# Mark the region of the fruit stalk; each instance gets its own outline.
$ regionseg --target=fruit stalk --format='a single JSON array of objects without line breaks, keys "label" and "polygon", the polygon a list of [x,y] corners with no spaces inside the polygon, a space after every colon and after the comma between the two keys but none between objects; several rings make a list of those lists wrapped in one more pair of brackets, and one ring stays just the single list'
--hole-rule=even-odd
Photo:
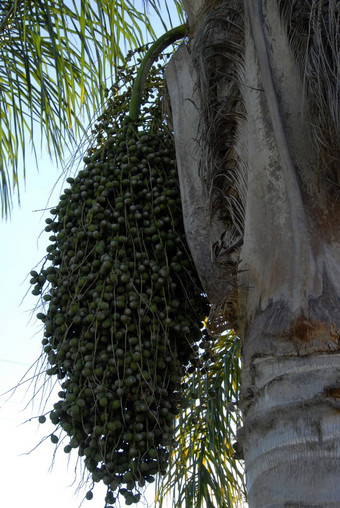
[{"label": "fruit stalk", "polygon": [[167,32],[154,42],[145,55],[142,61],[133,86],[129,109],[129,119],[136,123],[138,119],[140,108],[140,103],[145,81],[150,69],[157,58],[162,51],[171,44],[185,37],[187,29],[187,25],[183,24]]}]

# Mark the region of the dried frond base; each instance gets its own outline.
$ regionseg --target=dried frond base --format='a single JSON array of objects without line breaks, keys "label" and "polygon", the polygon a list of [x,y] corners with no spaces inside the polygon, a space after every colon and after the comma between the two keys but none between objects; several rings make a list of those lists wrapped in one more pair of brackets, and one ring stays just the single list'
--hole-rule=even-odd
[{"label": "dried frond base", "polygon": [[210,336],[214,338],[221,337],[222,334],[232,330],[237,334],[238,330],[238,290],[235,286],[230,296],[225,300],[212,306],[208,317],[205,323],[206,328]]}]

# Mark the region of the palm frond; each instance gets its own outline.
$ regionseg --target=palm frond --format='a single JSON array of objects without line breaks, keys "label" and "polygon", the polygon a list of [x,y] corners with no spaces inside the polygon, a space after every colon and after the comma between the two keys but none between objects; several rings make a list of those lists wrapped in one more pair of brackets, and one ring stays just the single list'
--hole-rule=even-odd
[{"label": "palm frond", "polygon": [[[97,108],[102,108],[106,89],[114,82],[117,63],[122,60],[126,49],[143,44],[145,34],[153,40],[156,36],[148,14],[141,1],[126,0],[113,2],[109,0],[92,0],[75,1],[52,0],[42,1],[17,0],[3,2],[0,18],[0,135],[0,195],[3,215],[8,215],[11,206],[12,196],[10,189],[19,189],[19,179],[25,176],[25,164],[28,147],[35,149],[38,140],[46,147],[50,155],[56,162],[60,162],[67,151],[82,134],[84,125],[88,126]],[[149,5],[159,17],[163,15],[154,1],[150,1]],[[180,9],[178,0],[175,5]]]},{"label": "palm frond", "polygon": [[209,351],[212,356],[197,374],[188,377],[184,383],[185,396],[182,413],[178,416],[176,433],[177,441],[172,453],[170,470],[167,476],[160,478],[156,500],[157,506],[161,508],[170,498],[173,508],[206,508],[215,507],[226,508],[243,506],[245,498],[245,490],[242,464],[236,459],[233,444],[237,440],[236,433],[241,423],[241,419],[237,406],[239,395],[241,360],[240,359],[240,339],[230,330],[227,334],[222,334],[216,342],[211,345],[208,339],[205,343],[207,348],[203,356]]}]

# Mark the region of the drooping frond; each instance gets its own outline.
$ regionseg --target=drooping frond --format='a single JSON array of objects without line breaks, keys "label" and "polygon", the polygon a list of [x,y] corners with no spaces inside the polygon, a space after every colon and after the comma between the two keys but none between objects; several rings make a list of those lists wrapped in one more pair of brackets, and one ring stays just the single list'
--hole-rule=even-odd
[{"label": "drooping frond", "polygon": [[[177,445],[172,453],[170,473],[159,481],[156,504],[160,508],[171,499],[173,508],[224,508],[244,506],[245,490],[242,464],[237,458],[234,447],[237,448],[236,432],[241,423],[237,403],[239,395],[240,375],[240,340],[232,333],[220,335],[216,343],[211,346],[214,354],[208,369],[204,367],[196,374],[188,377],[185,387],[186,397],[182,412],[177,419]],[[210,346],[208,334],[206,344],[208,351]]]},{"label": "drooping frond", "polygon": [[305,98],[310,105],[315,140],[319,153],[319,164],[322,175],[327,177],[330,181],[339,185],[340,181],[339,171],[340,155],[340,105],[339,101],[340,91],[340,4],[334,0],[309,0],[301,2],[296,0],[278,0],[282,15],[286,23],[291,44],[300,67],[305,89]]},{"label": "drooping frond", "polygon": [[2,215],[7,216],[11,206],[12,188],[18,192],[21,167],[25,178],[25,162],[29,151],[33,149],[35,153],[39,143],[47,148],[50,155],[55,161],[60,162],[68,148],[83,131],[83,127],[88,125],[98,107],[102,107],[106,88],[111,85],[115,74],[115,68],[128,47],[137,47],[141,45],[145,36],[154,38],[154,31],[149,15],[156,10],[156,15],[164,16],[163,22],[168,24],[166,13],[157,6],[157,2],[150,0],[147,7],[142,1],[130,0],[120,1],[100,0],[72,1],[55,0],[39,1],[18,0],[14,2],[8,0],[1,3],[0,25],[0,192]]}]

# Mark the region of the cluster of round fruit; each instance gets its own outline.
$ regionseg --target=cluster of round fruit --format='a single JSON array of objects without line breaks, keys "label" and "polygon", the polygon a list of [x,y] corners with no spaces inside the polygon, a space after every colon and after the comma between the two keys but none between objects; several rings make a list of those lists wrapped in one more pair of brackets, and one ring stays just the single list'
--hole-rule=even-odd
[{"label": "cluster of round fruit", "polygon": [[[118,494],[124,495],[127,506],[140,500],[140,489],[158,473],[166,473],[170,448],[173,443],[173,422],[180,409],[181,397],[181,379],[186,372],[194,370],[200,362],[197,354],[201,333],[201,322],[207,311],[197,275],[185,241],[172,135],[160,121],[155,130],[156,115],[152,115],[152,124],[132,125],[127,121],[117,126],[107,112],[97,127],[99,145],[84,158],[85,166],[76,177],[67,179],[69,187],[65,189],[56,208],[51,210],[52,218],[46,219],[46,231],[51,233],[47,254],[40,272],[32,271],[33,294],[41,296],[45,308],[37,316],[44,322],[43,348],[48,362],[47,375],[56,375],[61,384],[59,398],[49,416],[53,424],[69,436],[69,441],[64,448],[65,452],[77,449],[94,483],[102,480],[107,486],[106,506],[115,504]],[[51,439],[57,443],[58,438],[55,432]],[[90,490],[86,498],[93,497]]]}]

